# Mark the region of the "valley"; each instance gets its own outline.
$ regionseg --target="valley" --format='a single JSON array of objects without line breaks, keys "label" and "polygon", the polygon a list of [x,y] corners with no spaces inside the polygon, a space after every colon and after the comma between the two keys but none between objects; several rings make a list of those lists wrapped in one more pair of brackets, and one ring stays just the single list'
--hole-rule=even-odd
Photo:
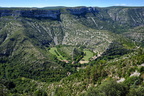
[{"label": "valley", "polygon": [[86,7],[83,6],[79,7],[62,7],[40,8],[0,8],[0,96],[144,96],[144,49],[144,7],[107,7],[103,8],[97,7]]},{"label": "valley", "polygon": [[50,49],[49,52],[54,55],[60,60],[67,60],[58,52],[56,47],[54,47]]}]

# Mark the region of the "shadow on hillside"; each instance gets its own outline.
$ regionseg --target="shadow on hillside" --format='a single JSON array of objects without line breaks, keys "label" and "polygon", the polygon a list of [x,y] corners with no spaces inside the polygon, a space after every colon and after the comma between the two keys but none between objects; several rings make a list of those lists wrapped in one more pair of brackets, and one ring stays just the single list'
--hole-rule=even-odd
[{"label": "shadow on hillside", "polygon": [[116,41],[113,41],[106,50],[106,51],[102,53],[102,55],[97,59],[113,59],[121,56],[125,54],[129,54],[128,53],[132,51],[128,49],[127,49],[120,43]]}]

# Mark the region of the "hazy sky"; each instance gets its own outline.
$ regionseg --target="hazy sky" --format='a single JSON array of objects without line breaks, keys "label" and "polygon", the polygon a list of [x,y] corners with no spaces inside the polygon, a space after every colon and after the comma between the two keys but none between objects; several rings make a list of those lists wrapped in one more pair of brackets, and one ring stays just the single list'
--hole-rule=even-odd
[{"label": "hazy sky", "polygon": [[40,7],[55,6],[96,6],[101,7],[116,6],[144,6],[144,0],[0,0],[0,7]]}]

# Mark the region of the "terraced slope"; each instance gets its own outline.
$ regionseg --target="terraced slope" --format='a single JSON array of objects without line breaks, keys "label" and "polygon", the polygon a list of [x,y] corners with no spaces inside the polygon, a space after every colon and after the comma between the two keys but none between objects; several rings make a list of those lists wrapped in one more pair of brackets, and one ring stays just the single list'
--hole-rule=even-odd
[{"label": "terraced slope", "polygon": [[143,26],[139,26],[134,28],[129,30],[129,31],[124,33],[125,36],[131,39],[136,42],[142,43],[143,45],[144,39],[144,27]]}]

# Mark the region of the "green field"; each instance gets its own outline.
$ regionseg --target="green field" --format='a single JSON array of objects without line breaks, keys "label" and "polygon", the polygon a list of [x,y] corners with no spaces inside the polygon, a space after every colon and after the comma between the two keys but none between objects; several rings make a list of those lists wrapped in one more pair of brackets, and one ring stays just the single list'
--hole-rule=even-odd
[{"label": "green field", "polygon": [[83,58],[85,61],[89,61],[90,58],[93,57],[93,52],[92,52],[88,50],[84,50],[85,55],[86,54]]},{"label": "green field", "polygon": [[67,60],[58,52],[56,47],[52,47],[49,51],[51,53],[56,56],[59,60]]}]

